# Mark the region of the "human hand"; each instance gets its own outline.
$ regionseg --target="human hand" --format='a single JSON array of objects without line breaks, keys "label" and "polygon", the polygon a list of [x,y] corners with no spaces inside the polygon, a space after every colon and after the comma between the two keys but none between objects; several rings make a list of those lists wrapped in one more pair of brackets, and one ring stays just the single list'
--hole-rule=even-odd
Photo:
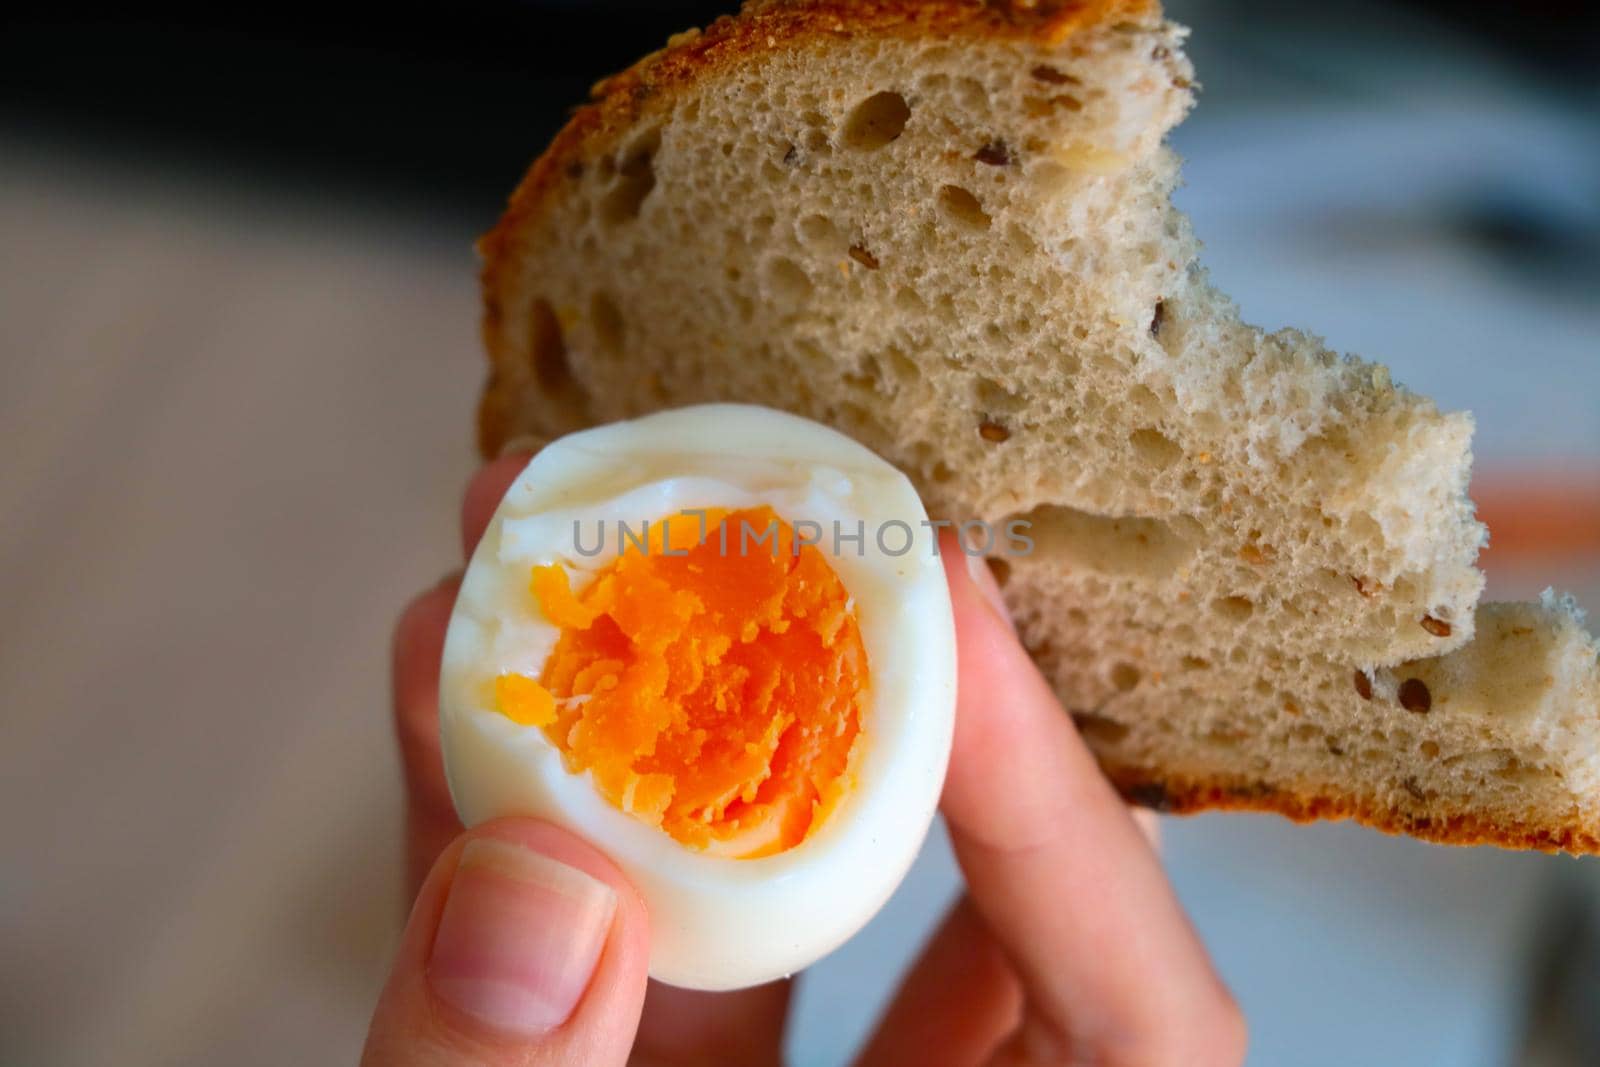
[{"label": "human hand", "polygon": [[[960,688],[954,745],[942,805],[967,888],[908,975],[858,1064],[1022,1065],[1068,1063],[1229,1066],[1243,1058],[1243,1021],[1171,892],[1149,839],[1105,779],[1011,630],[990,574],[947,541],[943,549],[958,631]],[[371,1067],[443,1063],[519,1064],[762,1065],[780,1064],[790,981],[717,995],[647,983],[648,919],[642,902],[609,860],[570,833],[534,819],[503,819],[463,833],[447,792],[439,748],[437,698],[440,654],[459,579],[451,578],[423,594],[404,613],[395,637],[394,707],[406,778],[408,880],[419,894],[371,1027],[363,1062]],[[509,456],[480,470],[463,505],[463,543],[469,555],[505,491],[528,460]]]}]

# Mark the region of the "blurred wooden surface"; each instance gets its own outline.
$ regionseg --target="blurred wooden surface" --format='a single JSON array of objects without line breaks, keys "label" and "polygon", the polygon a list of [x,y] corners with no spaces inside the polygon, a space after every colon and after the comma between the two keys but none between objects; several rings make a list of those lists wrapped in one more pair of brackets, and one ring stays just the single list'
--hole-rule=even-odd
[{"label": "blurred wooden surface", "polygon": [[387,636],[392,617],[413,591],[456,563],[455,499],[472,465],[468,424],[479,371],[471,233],[352,216],[351,206],[235,194],[123,166],[111,171],[0,143],[0,702],[6,726],[0,748],[0,1062],[8,1064],[260,1064],[353,1062],[398,919],[398,784],[387,724]]}]

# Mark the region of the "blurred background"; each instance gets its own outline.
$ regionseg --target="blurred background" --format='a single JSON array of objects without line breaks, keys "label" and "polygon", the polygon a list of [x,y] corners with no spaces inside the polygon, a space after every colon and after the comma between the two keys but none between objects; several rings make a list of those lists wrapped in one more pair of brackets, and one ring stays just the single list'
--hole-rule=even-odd
[{"label": "blurred background", "polygon": [[[387,630],[403,601],[456,562],[456,499],[474,463],[469,422],[481,371],[472,239],[492,224],[508,190],[591,82],[726,5],[501,1],[437,5],[24,5],[0,17],[0,802],[0,1065],[353,1063],[401,916],[398,777],[387,727]],[[1590,0],[1481,4],[1434,0],[1289,5],[1269,0],[1170,0],[1170,14],[1191,26],[1202,104],[1175,136],[1190,182],[1179,196],[1205,241],[1213,277],[1263,326],[1300,325],[1391,366],[1400,380],[1479,415],[1477,496],[1498,537],[1485,562],[1493,595],[1529,596],[1554,578],[1600,609],[1600,38]],[[1595,861],[1430,846],[1334,824],[1299,829],[1272,817],[1166,819],[1168,867],[1253,1025],[1252,1065],[1572,1065],[1600,1063],[1600,882]],[[796,1065],[841,1063],[957,884],[947,845],[937,832],[904,890],[867,932],[803,978],[791,1046]]]}]

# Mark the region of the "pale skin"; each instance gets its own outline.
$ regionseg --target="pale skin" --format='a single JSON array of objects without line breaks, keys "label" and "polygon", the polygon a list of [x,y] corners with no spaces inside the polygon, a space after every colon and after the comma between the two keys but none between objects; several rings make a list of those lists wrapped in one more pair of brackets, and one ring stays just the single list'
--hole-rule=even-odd
[{"label": "pale skin", "polygon": [[[1243,1018],[1183,912],[1163,872],[1150,823],[1137,818],[1110,787],[1012,631],[986,568],[971,568],[948,540],[942,552],[956,617],[960,681],[954,745],[941,805],[966,886],[911,968],[856,1062],[859,1067],[906,1064],[1234,1067],[1243,1060],[1246,1041]],[[791,981],[721,995],[686,991],[648,981],[649,919],[645,904],[600,851],[560,828],[532,819],[505,819],[464,832],[451,806],[440,757],[437,700],[440,652],[459,579],[450,577],[412,601],[399,622],[394,641],[394,712],[406,781],[408,877],[417,899],[372,1022],[362,1062],[370,1067],[468,1063],[499,1067],[552,1064],[763,1067],[780,1064]],[[460,1008],[429,975],[441,922],[468,842],[491,837],[566,865],[611,887],[616,899],[593,969],[575,990],[570,1014],[535,1031],[508,1029]],[[470,555],[500,498],[529,459],[521,454],[490,463],[473,478],[463,505],[463,546]]]}]

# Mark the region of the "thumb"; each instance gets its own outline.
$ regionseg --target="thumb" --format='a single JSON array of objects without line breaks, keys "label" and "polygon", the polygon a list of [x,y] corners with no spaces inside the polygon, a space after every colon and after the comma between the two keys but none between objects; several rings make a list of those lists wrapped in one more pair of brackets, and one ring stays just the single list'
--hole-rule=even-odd
[{"label": "thumb", "polygon": [[419,892],[388,980],[373,1017],[362,1061],[366,1067],[469,1063],[491,1067],[580,1063],[606,1067],[627,1062],[647,985],[648,933],[644,904],[616,868],[594,848],[556,826],[530,819],[505,819],[485,824],[459,836],[438,858]]}]

